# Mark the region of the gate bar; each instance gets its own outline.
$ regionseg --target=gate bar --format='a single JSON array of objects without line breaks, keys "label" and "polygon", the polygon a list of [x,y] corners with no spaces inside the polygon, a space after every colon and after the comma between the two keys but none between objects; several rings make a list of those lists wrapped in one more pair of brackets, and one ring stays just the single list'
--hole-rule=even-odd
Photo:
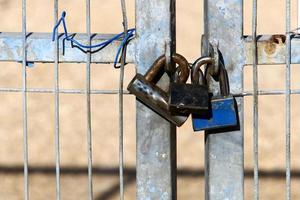
[{"label": "gate bar", "polygon": [[[125,45],[122,51],[120,67],[119,84],[119,184],[120,184],[119,188],[120,196],[120,200],[124,200],[125,199],[124,190],[125,185],[124,184],[124,97],[123,99],[124,95],[123,93],[124,89],[124,75],[126,60],[126,49],[127,51],[126,45]],[[124,37],[127,37],[128,31],[128,21],[126,8],[126,4],[125,0],[120,0],[122,11],[123,25],[124,33],[125,33]]]},{"label": "gate bar", "polygon": [[258,111],[258,77],[257,56],[257,0],[253,0],[252,17],[252,44],[253,66],[253,161],[254,169],[253,167],[254,172],[253,176],[254,182],[253,189],[254,187],[254,200],[259,200],[259,169],[259,159],[258,155],[259,147],[258,145],[259,141],[259,132],[258,125],[259,121],[258,116],[259,116]]},{"label": "gate bar", "polygon": [[[54,135],[55,145],[55,159],[56,179],[56,200],[60,200],[61,196],[61,189],[60,168],[60,126],[59,105],[59,55],[58,38],[57,29],[56,31],[56,35],[55,40],[53,44],[54,53],[53,58],[54,56],[54,93],[55,107],[54,105],[55,113],[55,123],[54,127],[55,131]],[[54,0],[54,23],[55,25],[58,19],[58,0]]]},{"label": "gate bar", "polygon": [[[259,35],[257,38],[257,61],[259,65],[280,64],[285,64],[286,39],[285,35]],[[52,33],[29,33],[27,36],[27,62],[50,63],[54,63],[55,61],[53,56],[55,49],[53,49],[52,40]],[[22,62],[22,33],[1,32],[0,35],[0,61],[17,62]],[[64,55],[62,54],[63,50],[63,44],[62,40],[59,40],[59,61],[67,63],[86,63],[86,54],[77,48],[73,48],[69,42],[65,42]],[[91,63],[113,63],[115,58],[116,53],[121,41],[121,39],[107,46],[107,47],[97,52],[93,53]],[[243,51],[245,58],[244,65],[253,65],[252,36],[244,36],[242,40],[245,46]],[[300,37],[291,37],[291,64],[300,64]],[[135,63],[135,47],[136,39],[132,39],[127,46],[126,61],[128,63]],[[114,36],[113,34],[94,34],[92,38],[92,43],[94,44],[102,42]],[[75,35],[75,39],[82,43],[86,43],[87,34],[77,33]]]},{"label": "gate bar", "polygon": [[[259,96],[274,95],[285,95],[287,91],[283,90],[259,90],[257,91]],[[47,94],[55,93],[55,90],[50,88],[27,88],[27,93],[49,93]],[[97,95],[112,95],[119,94],[119,90],[92,90],[91,89],[90,94]],[[64,94],[85,94],[85,90],[79,89],[60,89],[57,93]],[[22,92],[22,88],[0,88],[0,93],[18,93]],[[254,96],[254,91],[243,91],[245,92],[237,93],[230,93],[235,97]],[[300,89],[293,89],[295,90],[291,90],[290,94],[293,95],[300,95]],[[123,90],[122,94],[127,95],[131,95],[128,90]]]},{"label": "gate bar", "polygon": [[[205,149],[205,159],[206,199],[211,200],[221,200],[225,199],[236,200],[242,200],[244,196],[244,154],[243,131],[243,98],[236,98],[237,104],[239,111],[240,129],[226,132],[218,132],[214,131],[206,132]],[[225,66],[227,70],[230,84],[231,93],[241,93],[243,90],[243,83],[244,47],[242,39],[243,33],[243,0],[234,0],[230,1],[218,0],[204,0],[205,4],[204,8],[205,14],[205,29],[206,37],[209,41],[218,43],[223,57]],[[214,83],[212,90],[215,94],[219,89],[219,85]]]},{"label": "gate bar", "polygon": [[286,200],[290,200],[291,198],[291,104],[291,90],[290,92],[291,86],[291,36],[291,32],[290,34],[291,28],[291,0],[286,0],[286,52],[285,50],[286,58],[286,89],[285,101],[286,103],[285,116],[285,120],[286,148]]},{"label": "gate bar", "polygon": [[[160,116],[140,102],[137,102],[137,121],[136,125],[137,135],[136,147],[137,155],[137,162],[136,166],[137,172],[137,195],[136,199],[140,200],[151,199],[176,200],[176,128]],[[165,45],[167,41],[172,41],[171,48],[175,50],[175,0],[136,0],[136,27],[137,33],[136,52],[137,72],[144,74],[159,56],[165,54]],[[168,85],[168,79],[164,77],[160,80],[160,85],[164,86]]]},{"label": "gate bar", "polygon": [[[90,96],[91,82],[91,49],[88,49],[86,55],[86,88],[85,92],[86,100],[86,113],[87,133],[87,158],[88,164],[87,162],[88,168],[88,198],[89,200],[93,200],[93,177],[92,164],[93,166],[92,157],[92,130],[91,123],[92,125],[91,112],[91,100]],[[86,42],[89,47],[91,44],[91,17],[90,0],[86,0]]]},{"label": "gate bar", "polygon": [[27,73],[26,69],[27,57],[27,52],[26,25],[26,0],[22,0],[22,34],[22,39],[20,42],[21,46],[20,51],[22,48],[22,57],[19,58],[21,59],[22,58],[22,96],[23,116],[23,144],[24,164],[24,200],[29,200],[29,184],[28,163],[28,133],[27,106]]},{"label": "gate bar", "polygon": [[[28,33],[26,38],[27,40],[27,62],[34,62],[51,63],[55,62],[53,55],[55,51],[52,40],[52,33]],[[11,61],[22,62],[22,33],[0,32],[0,61]],[[59,41],[59,62],[80,63],[86,63],[86,53],[82,52],[82,50],[76,47],[72,47],[71,43],[68,41],[63,42],[62,38]],[[122,37],[118,40],[113,42],[104,48],[97,51],[93,51],[91,61],[91,63],[113,63],[119,46],[121,43]],[[127,46],[126,61],[128,63],[133,63],[135,58],[134,43],[134,39],[129,42]],[[92,34],[92,43],[97,44],[105,41],[111,38],[116,35],[110,34]],[[81,43],[85,44],[89,35],[81,33],[70,33],[70,35],[74,35],[74,39],[78,40]],[[62,35],[60,33],[60,38]]]}]

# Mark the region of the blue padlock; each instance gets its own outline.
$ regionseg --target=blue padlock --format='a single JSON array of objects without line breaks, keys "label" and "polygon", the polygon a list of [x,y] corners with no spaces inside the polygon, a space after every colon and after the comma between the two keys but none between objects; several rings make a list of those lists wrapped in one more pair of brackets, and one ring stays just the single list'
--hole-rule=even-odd
[{"label": "blue padlock", "polygon": [[[220,64],[219,74],[220,96],[213,96],[211,100],[211,109],[208,115],[193,115],[192,117],[193,127],[194,131],[199,131],[225,128],[234,127],[238,125],[237,109],[236,104],[234,97],[230,93],[229,84],[227,72],[224,66]],[[197,66],[193,66],[193,71],[198,70]]]}]

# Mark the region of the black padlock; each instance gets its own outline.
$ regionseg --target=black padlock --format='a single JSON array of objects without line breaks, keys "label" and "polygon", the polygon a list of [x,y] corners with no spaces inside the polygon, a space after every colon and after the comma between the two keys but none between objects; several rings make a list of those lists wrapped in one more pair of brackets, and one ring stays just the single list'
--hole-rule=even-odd
[{"label": "black padlock", "polygon": [[[158,58],[153,64],[151,68],[147,71],[145,75],[137,74],[129,84],[127,89],[133,94],[142,102],[149,107],[166,119],[177,126],[180,126],[187,120],[188,116],[180,115],[172,115],[169,110],[169,103],[168,105],[169,96],[167,92],[158,87],[155,83],[159,77],[160,72],[163,71],[166,63],[166,59],[164,55]],[[186,82],[189,76],[189,66],[184,57],[178,54],[172,54],[172,61],[178,65],[180,69],[181,73],[178,78],[178,82]]]},{"label": "black padlock", "polygon": [[171,113],[175,113],[191,114],[189,113],[198,114],[203,114],[208,112],[209,108],[209,96],[208,87],[204,83],[204,77],[203,73],[200,68],[204,65],[208,64],[213,61],[211,57],[202,57],[196,61],[193,65],[193,69],[192,76],[192,84],[188,84],[176,81],[170,84],[170,97],[169,104]]}]

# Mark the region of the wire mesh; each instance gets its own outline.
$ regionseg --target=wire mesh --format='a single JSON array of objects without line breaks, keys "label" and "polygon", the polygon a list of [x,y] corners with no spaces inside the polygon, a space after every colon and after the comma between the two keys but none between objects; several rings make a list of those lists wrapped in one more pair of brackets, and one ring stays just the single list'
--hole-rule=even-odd
[{"label": "wire mesh", "polygon": [[[23,109],[23,117],[24,173],[24,199],[29,200],[29,185],[28,162],[28,133],[27,120],[28,116],[27,111],[27,93],[49,93],[54,94],[55,104],[55,145],[56,185],[56,199],[60,199],[61,188],[60,183],[60,143],[59,136],[60,132],[59,101],[59,94],[82,94],[86,96],[87,135],[88,159],[88,177],[89,199],[93,199],[92,143],[91,108],[91,95],[102,94],[115,95],[119,95],[119,156],[120,190],[120,200],[124,199],[124,171],[123,118],[123,95],[129,95],[128,91],[123,89],[124,77],[124,69],[126,53],[126,45],[122,52],[119,82],[119,90],[91,90],[91,73],[90,69],[91,65],[91,53],[87,51],[86,72],[86,87],[84,90],[76,89],[60,89],[59,84],[59,58],[58,37],[55,38],[54,47],[54,88],[27,88],[27,47],[26,12],[26,0],[22,0],[22,65],[22,88],[0,88],[0,92],[18,92],[22,93]],[[286,199],[291,199],[291,145],[291,107],[290,103],[291,99],[291,95],[300,94],[300,90],[291,90],[290,70],[291,60],[291,36],[290,32],[291,10],[291,5],[290,0],[286,0],[286,89],[284,90],[258,90],[258,83],[257,60],[257,43],[256,39],[257,23],[257,0],[253,0],[253,7],[252,31],[253,41],[253,91],[246,91],[233,95],[237,97],[249,96],[253,96],[253,150],[254,172],[254,199],[259,199],[259,181],[258,148],[258,137],[259,133],[258,128],[258,96],[263,95],[284,95],[286,99],[286,133]],[[90,1],[86,0],[86,21],[87,43],[89,46],[91,43],[91,24]],[[126,34],[128,27],[126,14],[125,1],[121,0],[123,19],[124,31]],[[58,18],[58,0],[54,0],[54,21],[56,22]]]},{"label": "wire mesh", "polygon": [[[54,89],[46,88],[41,88],[27,89],[27,45],[26,41],[27,37],[26,24],[26,0],[22,0],[22,52],[22,88],[1,88],[0,92],[21,92],[23,101],[23,130],[24,166],[24,199],[29,200],[29,183],[28,160],[28,147],[27,106],[27,93],[54,93],[55,107],[54,106],[55,115],[55,151],[56,185],[56,199],[59,200],[61,197],[60,172],[60,147],[59,132],[60,134],[59,125],[60,120],[59,113],[59,94],[63,93],[76,94],[84,94],[86,97],[86,108],[87,130],[87,146],[88,168],[88,199],[93,200],[93,182],[92,178],[93,176],[92,167],[93,169],[92,160],[92,143],[91,110],[91,94],[119,94],[120,116],[120,160],[120,193],[121,199],[124,199],[123,158],[123,94],[128,94],[128,91],[123,91],[124,73],[125,58],[126,54],[126,49],[124,49],[121,60],[120,81],[120,86],[119,90],[91,90],[91,49],[86,52],[86,90],[71,89],[65,90],[59,88],[59,58],[58,31],[55,29],[56,35],[55,40],[53,44],[54,50],[53,54],[54,58]],[[87,45],[91,46],[91,9],[90,0],[86,0],[86,21]],[[125,1],[121,1],[124,24],[124,32],[127,33],[128,26],[125,5]],[[54,12],[54,26],[57,22],[58,18],[58,0],[55,0],[53,8]]]},{"label": "wire mesh", "polygon": [[291,27],[291,0],[286,0],[286,49],[285,58],[286,56],[286,79],[285,83],[286,87],[284,91],[258,91],[258,82],[257,59],[257,21],[257,0],[253,0],[252,25],[253,52],[252,50],[253,58],[253,93],[250,95],[253,95],[253,152],[254,174],[254,199],[260,199],[259,190],[259,168],[258,161],[259,163],[258,152],[258,133],[259,135],[258,126],[258,95],[285,95],[286,110],[285,117],[286,129],[285,127],[286,143],[285,147],[286,161],[286,199],[291,199],[291,171],[290,167],[291,163],[291,151],[290,153],[291,145],[290,137],[291,131],[291,108],[290,102],[291,94],[295,94],[299,93],[295,90],[291,90],[291,82],[290,78],[291,76],[290,72],[291,56]]},{"label": "wire mesh", "polygon": [[291,11],[291,2],[290,0],[286,0],[286,93],[285,97],[286,105],[286,118],[285,122],[286,128],[286,177],[286,200],[290,200],[291,198],[291,140],[291,95],[290,97],[291,91],[291,67],[290,69],[291,63]]}]

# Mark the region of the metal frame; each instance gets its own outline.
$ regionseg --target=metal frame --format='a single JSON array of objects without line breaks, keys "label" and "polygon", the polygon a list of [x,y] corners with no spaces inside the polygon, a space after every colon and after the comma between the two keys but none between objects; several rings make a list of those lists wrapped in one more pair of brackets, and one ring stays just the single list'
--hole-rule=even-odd
[{"label": "metal frame", "polygon": [[[290,90],[290,63],[300,63],[300,38],[294,37],[290,39],[290,7],[289,0],[287,0],[287,36],[262,36],[256,41],[256,11],[253,19],[254,25],[253,36],[243,37],[243,0],[205,0],[205,35],[203,45],[203,52],[207,53],[208,42],[218,42],[230,79],[231,91],[236,97],[240,120],[239,129],[223,132],[206,132],[205,148],[206,168],[205,172],[206,182],[206,199],[220,200],[227,199],[243,199],[244,195],[243,130],[243,96],[253,95],[257,101],[257,95],[274,95],[279,94],[286,95],[287,107],[287,122],[290,114],[290,94],[300,94],[300,90]],[[126,95],[128,91],[108,90],[90,90],[90,63],[112,63],[120,41],[116,41],[105,48],[91,54],[82,53],[81,49],[72,46],[68,43],[56,42],[52,43],[50,33],[26,33],[26,0],[22,0],[22,33],[0,33],[0,61],[22,62],[22,71],[23,83],[22,88],[0,88],[0,92],[22,92],[23,96],[24,140],[24,199],[29,199],[28,186],[27,115],[27,93],[55,93],[56,122],[55,126],[57,191],[56,199],[60,199],[60,181],[59,177],[60,169],[59,144],[59,93],[85,94],[87,107],[87,128],[89,179],[89,199],[93,199],[92,182],[92,175],[90,99],[90,94],[119,94],[123,91]],[[176,128],[144,105],[137,102],[137,199],[160,199],[171,200],[176,199]],[[127,54],[126,61],[137,65],[137,71],[144,74],[157,57],[163,54],[168,58],[171,53],[175,51],[175,0],[136,0],[136,38],[130,41],[127,47]],[[286,91],[258,91],[257,86],[257,76],[254,81],[254,91],[243,91],[243,66],[254,64],[254,73],[257,73],[257,64],[282,64],[287,63],[287,78]],[[60,62],[79,63],[87,63],[86,70],[86,78],[87,84],[85,90],[70,89],[66,90],[60,89],[58,83],[58,66]],[[55,83],[54,88],[27,88],[26,79],[26,68],[29,62],[54,63],[54,73]],[[112,36],[100,34],[93,35],[90,41],[90,2],[86,0],[87,24],[87,34],[74,34],[75,38],[81,42],[98,43]],[[287,150],[287,199],[290,199],[290,151],[290,124],[287,123]],[[54,18],[56,23],[58,14],[58,0],[54,0]],[[164,88],[169,81],[166,75],[159,83]],[[218,89],[218,85],[214,83],[211,89],[215,94]],[[258,163],[256,163],[255,174],[258,178]],[[255,189],[258,198],[258,179]],[[256,100],[253,110],[258,109]],[[254,12],[256,8],[256,0],[254,0]],[[255,120],[259,115],[254,115]],[[255,131],[254,136],[259,134]]]},{"label": "metal frame", "polygon": [[[258,65],[281,64],[285,64],[285,50],[286,46],[285,39],[285,35],[263,35],[258,37],[257,44]],[[55,50],[52,44],[51,33],[31,33],[27,35],[27,41],[28,45],[27,50],[27,62],[46,63],[55,63],[53,56]],[[22,62],[22,34],[20,33],[0,32],[0,62]],[[84,53],[76,47],[72,48],[71,43],[66,42],[64,46],[61,41],[59,44],[59,52],[65,52],[59,54],[59,61],[69,63],[86,63],[86,57]],[[119,47],[121,41],[116,41],[103,49],[93,54],[91,63],[113,63],[118,45]],[[291,37],[291,64],[300,64],[300,37]],[[253,61],[252,44],[252,36],[245,36],[242,40],[245,46],[245,65],[252,65]],[[126,63],[134,63],[135,59],[135,52],[136,38],[130,41],[127,47],[127,52]],[[96,34],[93,37],[93,43],[99,43],[112,37],[112,34]],[[75,34],[74,38],[82,43],[84,43],[86,39],[86,34]]]},{"label": "metal frame", "polygon": [[[87,116],[87,147],[88,169],[88,199],[93,199],[92,164],[92,142],[91,123],[90,94],[120,94],[122,97],[122,92],[128,95],[128,91],[118,90],[90,90],[90,63],[112,63],[121,41],[116,41],[102,49],[91,53],[86,52],[70,43],[63,41],[58,42],[61,35],[58,36],[53,44],[51,37],[51,33],[27,33],[26,26],[26,0],[22,0],[22,33],[0,33],[0,61],[9,62],[22,62],[22,71],[23,83],[22,88],[1,88],[0,92],[22,92],[23,96],[24,167],[24,199],[30,199],[29,188],[28,163],[27,93],[53,93],[55,101],[55,138],[56,170],[56,199],[60,200],[60,154],[59,131],[59,93],[85,94],[86,98]],[[176,199],[176,131],[175,127],[155,113],[150,110],[141,103],[137,103],[137,199]],[[158,56],[167,52],[172,53],[175,48],[175,0],[160,0],[148,1],[136,0],[136,23],[137,31],[136,38],[130,41],[127,47],[126,63],[135,62],[138,66],[137,70],[142,73],[146,71]],[[73,89],[65,90],[59,88],[59,81],[58,67],[61,62],[78,63],[86,63],[86,88],[83,90]],[[54,88],[27,88],[26,68],[29,63],[54,63]],[[112,37],[114,35],[102,34],[96,34],[91,37],[90,28],[90,1],[86,0],[86,34],[72,34],[80,43],[99,43]],[[58,18],[58,0],[54,0],[54,21],[56,22]],[[163,85],[167,85],[169,81],[167,77],[163,77],[159,84]],[[126,14],[124,1],[121,1],[123,14]],[[120,179],[120,188],[121,194],[123,188],[122,179]],[[122,112],[122,100],[120,97],[120,112]],[[123,172],[122,166],[119,173]],[[120,86],[124,84],[121,81]],[[119,150],[122,151],[122,145]]]},{"label": "metal frame", "polygon": [[[224,2],[224,0],[205,0],[205,36],[204,48],[208,46],[208,41],[218,42],[228,74],[232,93],[237,94],[242,93],[244,97],[248,93],[243,91],[243,66],[249,64],[253,64],[253,92],[249,92],[253,97],[253,151],[254,173],[254,199],[259,199],[259,192],[258,139],[258,95],[271,95],[280,94],[285,95],[286,99],[286,172],[286,199],[291,199],[291,159],[290,146],[291,126],[290,122],[291,116],[291,107],[290,102],[291,94],[299,93],[295,90],[291,90],[290,75],[291,77],[290,67],[291,63],[300,63],[299,56],[300,47],[299,44],[299,38],[292,36],[291,29],[291,0],[286,0],[286,35],[261,36],[257,37],[256,33],[257,25],[257,0],[253,0],[252,37],[243,37],[243,0],[237,0]],[[243,116],[243,98],[236,98],[239,111],[240,123],[240,129],[224,132],[206,132],[206,150],[205,155],[206,159],[206,169],[205,173],[206,181],[206,199],[244,199],[244,171]],[[286,89],[283,91],[258,91],[257,64],[286,64]],[[214,85],[211,89],[215,94],[219,85]]]}]

